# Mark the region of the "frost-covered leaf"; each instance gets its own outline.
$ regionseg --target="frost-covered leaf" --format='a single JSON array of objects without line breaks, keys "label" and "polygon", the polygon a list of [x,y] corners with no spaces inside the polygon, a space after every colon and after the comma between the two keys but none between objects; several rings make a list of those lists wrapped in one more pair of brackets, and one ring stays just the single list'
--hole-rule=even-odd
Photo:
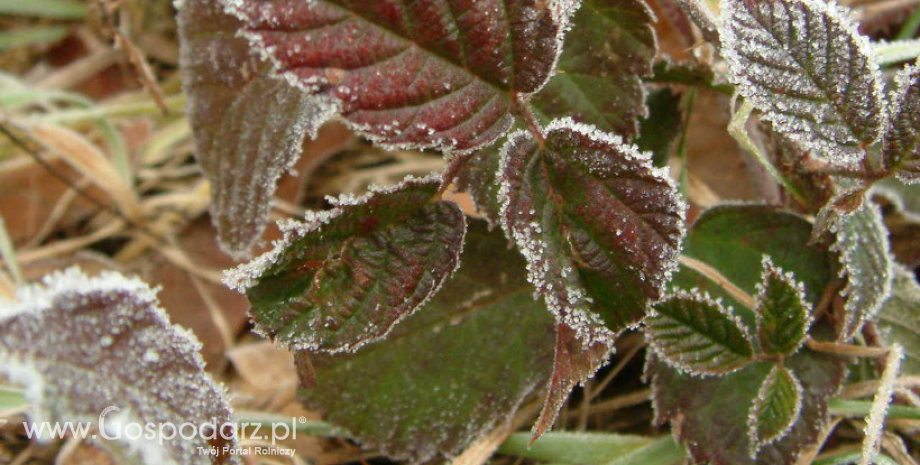
[{"label": "frost-covered leaf", "polygon": [[479,150],[469,158],[457,175],[456,186],[461,192],[468,192],[473,199],[479,213],[483,215],[491,227],[499,224],[500,208],[498,201],[498,194],[500,186],[498,179],[498,174],[500,155],[500,147],[498,143]]},{"label": "frost-covered leaf", "polygon": [[772,122],[774,129],[795,139],[814,156],[837,162],[861,160],[865,155],[865,148],[879,138],[884,122],[885,112],[878,69],[867,39],[858,33],[856,22],[837,5],[820,0],[723,0],[721,26],[722,52],[729,64],[731,78],[738,86],[738,90],[763,113],[764,118]]},{"label": "frost-covered leaf", "polygon": [[516,242],[528,261],[529,278],[560,322],[575,328],[578,338],[586,341],[611,340],[615,333],[637,322],[644,314],[647,302],[660,296],[664,282],[675,264],[683,232],[684,206],[665,170],[652,168],[649,157],[619,139],[566,119],[548,125],[541,144],[525,133],[516,133],[504,147],[500,171],[503,226]]},{"label": "frost-covered leaf", "polygon": [[711,299],[707,295],[679,292],[655,304],[645,320],[645,331],[651,347],[658,357],[670,365],[684,372],[696,375],[722,375],[742,368],[751,361],[753,354],[751,338],[730,307],[726,308],[722,303]]},{"label": "frost-covered leaf", "polygon": [[555,326],[553,319],[541,303],[532,298],[532,289],[524,278],[524,262],[516,252],[508,248],[506,240],[499,231],[488,232],[482,221],[472,221],[460,269],[424,307],[395,328],[384,343],[368,345],[351,354],[312,355],[318,387],[300,392],[309,407],[323,411],[324,419],[347,429],[367,446],[381,449],[389,456],[413,458],[419,464],[439,453],[454,455],[499,422],[508,419],[525,398],[543,389],[549,379],[552,363]]},{"label": "frost-covered leaf", "polygon": [[775,266],[769,258],[765,256],[763,262],[763,281],[758,285],[757,302],[757,327],[759,344],[762,351],[767,354],[788,355],[797,351],[804,342],[811,317],[811,306],[805,298],[805,293],[803,285],[796,281],[792,273],[787,273]]},{"label": "frost-covered leaf", "polygon": [[572,29],[566,34],[564,50],[557,65],[557,72],[547,84],[530,102],[542,114],[550,119],[568,116],[579,122],[595,125],[598,129],[623,135],[636,135],[638,128],[636,118],[646,115],[645,94],[640,77],[651,73],[653,59],[658,48],[653,27],[655,17],[645,0],[584,0],[572,19]]},{"label": "frost-covered leaf", "polygon": [[[658,298],[667,277],[675,265],[683,233],[684,206],[665,170],[652,167],[649,156],[626,144],[619,137],[603,134],[592,127],[560,119],[546,127],[542,141],[538,142],[523,132],[513,134],[503,149],[500,171],[501,184],[501,217],[505,231],[513,238],[528,262],[528,278],[563,327],[572,329],[579,344],[597,353],[610,351],[595,348],[601,346],[611,347],[615,334],[638,321],[644,314],[649,300]],[[580,368],[562,377],[580,382],[592,374],[598,363],[574,363]],[[552,391],[550,401],[559,393]]]},{"label": "frost-covered leaf", "polygon": [[898,177],[906,182],[915,183],[920,182],[920,59],[913,66],[909,66],[899,72],[896,78],[897,87],[892,97],[893,102],[891,114],[891,121],[885,136],[884,152],[886,165],[890,167],[895,167],[899,168]]},{"label": "frost-covered leaf", "polygon": [[393,146],[464,150],[473,150],[496,140],[512,125],[511,106],[519,94],[522,98],[539,90],[548,80],[560,52],[562,33],[576,3],[572,1],[504,0],[423,0],[408,2],[397,0],[361,1],[357,0],[218,0],[245,23],[242,33],[249,40],[252,48],[273,63],[274,72],[311,95],[325,98],[351,125],[381,143]]},{"label": "frost-covered leaf", "polygon": [[722,377],[701,378],[681,373],[664,363],[651,359],[645,370],[652,383],[656,425],[670,421],[676,438],[685,445],[694,464],[727,465],[790,465],[804,449],[813,446],[829,420],[826,400],[836,393],[843,382],[846,371],[844,361],[839,357],[803,349],[785,360],[784,365],[800,382],[802,389],[800,417],[784,437],[759,449],[756,459],[751,457],[752,444],[748,436],[749,413],[761,387],[775,364],[768,362],[755,362],[740,370]]},{"label": "frost-covered leaf", "polygon": [[394,325],[414,311],[430,297],[457,266],[465,232],[465,217],[454,203],[435,199],[439,184],[438,177],[420,179],[409,178],[395,188],[374,188],[365,196],[334,199],[334,210],[314,214],[307,223],[291,222],[280,224],[285,236],[273,250],[228,274],[228,285],[246,291],[256,324],[256,330],[280,342],[297,348],[336,352],[356,349],[364,344],[383,337]]},{"label": "frost-covered leaf", "polygon": [[761,385],[751,406],[748,417],[748,436],[751,443],[751,454],[755,457],[764,445],[776,442],[787,435],[797,420],[802,408],[803,389],[795,375],[781,364],[776,364]]},{"label": "frost-covered leaf", "polygon": [[885,345],[900,344],[905,348],[905,354],[902,370],[905,374],[920,375],[920,285],[911,271],[896,265],[891,296],[886,300],[877,316],[877,325],[882,335]]},{"label": "frost-covered leaf", "polygon": [[[776,266],[794,275],[804,286],[807,301],[813,305],[817,303],[832,275],[831,264],[833,260],[826,250],[809,244],[812,226],[808,221],[795,214],[764,205],[722,205],[707,210],[701,214],[693,225],[685,241],[682,254],[710,266],[748,295],[755,295],[762,278],[761,273],[763,256],[768,255]],[[670,283],[675,288],[699,288],[721,298],[734,308],[750,329],[755,327],[755,315],[722,289],[719,284],[689,268],[682,267]]]},{"label": "frost-covered leaf", "polygon": [[839,340],[849,340],[858,332],[866,321],[874,317],[890,294],[893,278],[893,262],[889,247],[888,232],[883,223],[879,209],[874,203],[866,202],[859,210],[850,215],[839,217],[832,227],[835,235],[835,243],[831,249],[838,252],[841,265],[841,276],[847,278],[847,284],[843,292],[847,299],[839,331]]},{"label": "frost-covered leaf", "polygon": [[223,249],[238,258],[247,255],[251,246],[261,235],[264,229],[272,195],[281,174],[295,163],[301,152],[302,142],[306,134],[313,134],[329,110],[283,81],[271,79],[267,76],[268,63],[250,55],[248,43],[235,35],[242,23],[234,17],[223,12],[218,2],[213,0],[185,0],[177,2],[181,66],[185,91],[189,101],[189,118],[195,135],[196,157],[211,185],[211,213]]},{"label": "frost-covered leaf", "polygon": [[[47,276],[40,285],[21,288],[15,297],[22,303],[0,302],[0,374],[13,383],[24,385],[32,410],[31,422],[91,422],[95,426],[106,407],[114,406],[106,418],[105,435],[113,438],[121,432],[121,440],[94,441],[118,455],[152,465],[175,464],[211,464],[214,457],[198,453],[198,447],[209,448],[213,445],[236,447],[235,427],[225,390],[204,373],[204,362],[199,354],[200,344],[189,332],[171,324],[164,310],[159,307],[153,290],[137,279],[129,279],[115,273],[103,273],[99,278],[89,278],[75,268]],[[186,422],[212,426],[211,430],[203,429],[206,437],[189,439],[161,437],[132,439],[134,433],[124,427],[128,422],[181,425]],[[237,463],[236,457],[222,456],[217,462]]]},{"label": "frost-covered leaf", "polygon": [[556,341],[552,375],[548,391],[540,415],[532,429],[531,442],[535,441],[551,428],[561,408],[576,384],[580,384],[592,376],[607,360],[612,350],[611,346],[605,341],[583,341],[578,338],[574,329],[564,324],[556,324]]}]

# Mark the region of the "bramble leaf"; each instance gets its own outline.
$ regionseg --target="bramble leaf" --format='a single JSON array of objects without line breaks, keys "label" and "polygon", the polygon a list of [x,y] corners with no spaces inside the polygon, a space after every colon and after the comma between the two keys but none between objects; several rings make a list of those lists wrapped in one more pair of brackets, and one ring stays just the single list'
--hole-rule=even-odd
[{"label": "bramble leaf", "polygon": [[[832,275],[831,267],[832,259],[826,250],[809,245],[812,227],[808,221],[795,214],[764,205],[723,205],[714,207],[702,213],[694,223],[684,243],[682,254],[710,266],[749,295],[754,295],[762,278],[761,273],[763,256],[768,255],[776,266],[795,274],[796,279],[804,284],[807,302],[815,305]],[[731,305],[749,328],[755,328],[755,315],[722,289],[720,285],[696,271],[682,266],[671,282],[672,288],[699,288]]]},{"label": "bramble leaf", "polygon": [[787,435],[799,417],[802,407],[803,388],[795,375],[781,364],[775,364],[761,385],[750,409],[748,416],[748,436],[751,443],[751,456],[756,457],[763,446],[778,441]]},{"label": "bramble leaf", "polygon": [[666,278],[675,265],[683,233],[684,206],[665,170],[652,167],[649,156],[622,142],[620,138],[568,120],[559,120],[546,127],[543,142],[539,143],[523,132],[512,135],[503,150],[500,173],[503,226],[516,242],[528,262],[529,278],[560,322],[574,328],[580,340],[611,340],[615,333],[637,322],[644,314],[647,301],[659,297]]},{"label": "bramble leaf", "polygon": [[[204,362],[199,353],[200,344],[191,333],[170,323],[165,311],[159,307],[153,290],[140,280],[126,278],[116,273],[104,273],[98,278],[89,278],[76,268],[45,276],[42,284],[23,288],[17,292],[18,303],[0,301],[0,373],[11,382],[25,385],[33,422],[90,422],[101,427],[100,414],[109,413],[100,435],[107,440],[92,440],[119,456],[151,465],[172,464],[210,464],[215,457],[199,453],[198,448],[236,446],[236,430],[226,392],[204,372]],[[185,438],[163,434],[155,440],[142,436],[135,438],[124,428],[128,423],[180,425],[187,422],[201,426],[205,437]],[[238,463],[237,456],[223,455],[215,459],[219,463]]]},{"label": "bramble leaf", "polygon": [[797,351],[805,341],[806,334],[811,320],[810,305],[806,299],[803,285],[795,280],[794,276],[775,266],[766,255],[763,261],[763,281],[758,285],[757,302],[757,324],[758,338],[761,350],[766,354],[789,355]]},{"label": "bramble leaf", "polygon": [[327,98],[353,127],[385,146],[461,150],[473,150],[494,141],[512,126],[511,108],[518,95],[523,98],[538,91],[550,77],[561,48],[562,34],[576,3],[570,0],[549,2],[533,0],[423,0],[408,3],[394,0],[361,1],[353,0],[279,0],[221,0],[227,10],[246,23],[242,31],[254,50],[272,62],[276,73],[311,95]]},{"label": "bramble leaf", "polygon": [[538,439],[551,428],[559,412],[575,385],[582,383],[593,375],[607,360],[613,348],[605,341],[584,341],[579,339],[575,330],[567,325],[561,323],[556,325],[556,341],[552,375],[546,397],[540,415],[532,429],[531,436],[531,444]]},{"label": "bramble leaf", "polygon": [[912,66],[908,66],[899,72],[896,77],[897,88],[892,96],[891,122],[885,135],[884,158],[887,166],[899,168],[898,178],[906,182],[913,183],[920,182],[920,59]]},{"label": "bramble leaf", "polygon": [[[574,333],[570,339],[560,335],[561,346],[574,348],[578,345],[594,354],[585,360],[573,360],[561,353],[557,353],[556,367],[570,372],[555,375],[565,382],[553,383],[546,408],[556,404],[562,394],[556,389],[584,381],[605,359],[616,333],[637,322],[643,317],[649,300],[658,298],[667,277],[675,265],[683,233],[684,206],[665,170],[652,167],[649,156],[626,144],[618,137],[602,133],[590,126],[579,124],[566,119],[553,122],[545,129],[542,141],[535,141],[525,132],[513,133],[502,150],[500,203],[502,226],[515,241],[528,263],[528,277],[564,329]],[[540,427],[547,427],[556,414],[545,410],[541,416]]]},{"label": "bramble leaf", "polygon": [[885,113],[878,67],[867,39],[858,33],[856,23],[838,6],[819,0],[723,0],[720,31],[723,55],[729,64],[731,78],[742,94],[762,112],[765,119],[773,123],[773,128],[797,141],[814,156],[834,162],[850,162],[865,158],[865,148],[879,138],[884,123]]},{"label": "bramble leaf", "polygon": [[656,425],[670,421],[676,438],[685,445],[694,464],[727,465],[789,465],[806,448],[813,446],[829,420],[827,399],[838,391],[846,373],[845,364],[839,357],[815,352],[805,348],[785,360],[784,365],[799,381],[802,387],[801,408],[797,420],[782,438],[761,447],[756,458],[751,458],[752,444],[748,435],[749,413],[761,387],[775,364],[767,362],[755,362],[736,372],[720,377],[702,378],[684,374],[653,358],[647,363],[646,376],[651,378]]},{"label": "bramble leaf", "polygon": [[570,117],[579,122],[593,125],[602,131],[634,136],[638,129],[636,118],[647,114],[645,103],[645,93],[640,77],[650,75],[652,68],[652,61],[658,48],[654,30],[655,16],[644,0],[622,0],[614,2],[606,0],[582,0],[581,5],[572,18],[572,28],[566,35],[564,49],[557,65],[557,72],[547,84],[530,102],[547,119]]},{"label": "bramble leaf", "polygon": [[352,351],[369,342],[382,338],[398,322],[413,312],[436,291],[457,266],[465,232],[465,217],[454,203],[434,199],[440,182],[435,176],[421,179],[410,178],[394,188],[376,188],[361,198],[344,196],[334,200],[334,210],[315,214],[307,223],[290,222],[280,224],[285,238],[276,244],[274,249],[253,261],[227,273],[229,285],[247,293],[258,331],[294,348],[329,352]]},{"label": "bramble leaf", "polygon": [[731,309],[703,294],[678,292],[655,304],[645,320],[645,332],[648,337],[650,346],[663,361],[683,372],[695,375],[722,375],[742,368],[751,361],[753,354],[751,338]]},{"label": "bramble leaf", "polygon": [[886,345],[900,344],[904,347],[905,357],[902,367],[902,373],[913,375],[920,375],[920,285],[911,271],[900,266],[895,266],[895,275],[891,295],[884,303],[877,316],[876,322]]},{"label": "bramble leaf", "polygon": [[507,247],[507,241],[499,231],[488,232],[482,221],[471,221],[461,267],[430,302],[395,328],[384,343],[368,345],[351,354],[312,355],[318,388],[300,391],[309,408],[323,411],[324,419],[345,428],[367,446],[378,448],[391,457],[410,458],[419,464],[439,454],[455,455],[498,423],[507,420],[526,398],[543,389],[550,377],[555,323],[543,305],[532,298],[532,289],[524,278],[524,262],[517,253]]},{"label": "bramble leaf", "polygon": [[890,294],[893,277],[893,260],[889,249],[888,232],[883,223],[878,207],[873,202],[865,202],[861,208],[851,215],[838,217],[832,228],[836,238],[832,250],[838,252],[841,265],[841,277],[846,277],[847,284],[842,293],[847,297],[838,337],[841,340],[849,340],[860,330],[865,322],[874,317]]},{"label": "bramble leaf", "polygon": [[247,41],[235,35],[243,23],[224,12],[215,0],[186,0],[179,3],[178,17],[181,67],[184,87],[189,100],[189,119],[194,132],[196,146],[195,155],[211,185],[211,214],[223,250],[237,258],[246,257],[251,247],[264,231],[272,194],[281,175],[295,163],[300,154],[305,135],[312,135],[326,118],[329,108],[282,81],[268,78],[268,63],[250,55]]}]

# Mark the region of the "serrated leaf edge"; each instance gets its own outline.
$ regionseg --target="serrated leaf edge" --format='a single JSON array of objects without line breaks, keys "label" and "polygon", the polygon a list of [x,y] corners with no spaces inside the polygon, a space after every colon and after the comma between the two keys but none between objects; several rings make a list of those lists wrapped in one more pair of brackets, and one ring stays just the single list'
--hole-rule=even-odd
[{"label": "serrated leaf edge", "polygon": [[[753,354],[754,348],[753,338],[746,327],[730,305],[724,305],[721,298],[712,298],[708,292],[695,289],[688,291],[680,289],[676,289],[658,301],[650,305],[646,318],[652,318],[658,316],[667,317],[655,311],[655,303],[662,302],[672,299],[688,299],[714,307],[720,313],[728,318],[740,331],[750,346]],[[658,348],[654,337],[649,331],[644,331],[649,347],[656,355],[658,359],[679,372],[690,376],[702,378],[713,377],[720,377],[743,369],[751,360],[733,367],[714,372],[702,372],[694,370],[689,364],[684,363],[680,360],[673,360]]]},{"label": "serrated leaf edge", "polygon": [[[750,457],[755,460],[759,452],[762,447],[772,444],[782,439],[791,431],[800,415],[803,404],[803,398],[804,390],[801,383],[792,371],[787,369],[781,364],[776,364],[761,384],[749,410],[747,421],[748,425],[748,438],[750,442]],[[770,438],[757,438],[757,414],[767,393],[767,389],[771,380],[779,375],[780,371],[785,371],[792,380],[796,394],[796,402],[794,406],[793,420],[788,423],[785,428]]]},{"label": "serrated leaf edge", "polygon": [[807,337],[807,331],[813,322],[813,316],[811,313],[811,307],[806,298],[805,289],[803,283],[796,280],[793,272],[786,272],[774,264],[770,256],[765,253],[762,258],[762,269],[761,280],[756,286],[755,300],[758,304],[758,311],[755,312],[755,318],[758,334],[762,325],[762,314],[759,310],[760,305],[764,300],[767,290],[766,286],[768,275],[777,276],[793,289],[796,293],[798,299],[804,304],[801,309],[805,317],[805,321],[804,325],[806,334],[797,344],[795,348],[788,355],[794,354],[805,344]]},{"label": "serrated leaf edge", "polygon": [[[314,83],[305,83],[292,73],[284,71],[284,67],[272,52],[272,47],[267,46],[257,34],[240,30],[236,35],[245,39],[250,44],[251,52],[270,65],[269,76],[286,81],[290,85],[318,99],[316,104],[331,109],[323,114],[328,120],[341,114],[341,102],[331,97],[321,97],[315,94],[320,86],[327,83],[321,79]],[[533,92],[516,94],[526,101],[529,97],[538,94],[552,78],[563,51],[565,33],[570,27],[570,20],[581,4],[581,0],[549,0],[546,4],[554,20],[559,26],[556,39],[555,55],[552,60],[551,72],[547,73],[547,77]],[[340,118],[348,127],[386,150],[432,150],[462,154],[472,153],[493,143],[501,137],[459,151],[452,147],[452,141],[444,140],[431,140],[421,143],[388,143],[385,137],[368,132],[368,126],[354,123],[344,118]],[[224,12],[241,21],[244,25],[250,23],[242,8],[243,0],[213,0],[219,2]],[[509,128],[514,117],[506,116],[507,123],[505,131]],[[309,0],[308,4],[316,0]],[[456,66],[452,62],[449,66]],[[317,127],[323,122],[319,121]]]},{"label": "serrated leaf edge", "polygon": [[[335,207],[330,210],[305,212],[304,221],[289,219],[278,220],[277,225],[282,234],[282,239],[273,241],[273,249],[248,262],[224,271],[222,282],[230,288],[243,293],[255,285],[258,279],[268,268],[272,266],[291,244],[307,234],[319,231],[325,225],[344,214],[344,208],[365,203],[377,195],[386,195],[410,186],[432,183],[440,183],[440,175],[435,173],[423,177],[407,176],[401,183],[391,186],[382,186],[372,185],[365,194],[359,196],[344,194],[334,198],[327,198]],[[328,353],[354,352],[372,342],[385,338],[394,327],[426,304],[432,297],[438,293],[446,281],[459,269],[465,241],[461,242],[456,254],[455,265],[419,302],[412,310],[406,312],[392,322],[385,332],[375,337],[333,350],[323,350]],[[272,340],[271,331],[256,322],[252,332]],[[287,344],[291,350],[310,350],[314,348],[309,342],[293,342]],[[463,237],[468,226],[465,215],[463,215]]]},{"label": "serrated leaf edge", "polygon": [[[680,218],[679,233],[681,240],[673,255],[666,260],[668,266],[664,267],[661,281],[656,284],[662,290],[679,266],[678,259],[683,241],[686,236],[686,219],[687,205],[681,196],[677,195],[678,190],[668,167],[654,167],[653,156],[650,152],[643,152],[634,144],[626,143],[619,135],[606,133],[589,124],[579,123],[567,117],[554,120],[539,130],[543,135],[558,130],[570,130],[595,141],[616,147],[629,159],[640,163],[655,176],[665,181],[670,189],[675,192],[675,198]],[[604,322],[594,313],[570,302],[566,305],[556,299],[549,293],[544,294],[540,292],[540,282],[544,280],[538,277],[547,275],[548,264],[541,270],[537,270],[533,267],[532,260],[527,258],[528,281],[535,287],[534,298],[544,297],[547,307],[559,321],[575,329],[577,339],[588,342],[602,342],[612,345],[617,335],[605,327]],[[498,191],[499,211],[499,219],[507,239],[517,245],[525,257],[542,257],[544,253],[543,248],[535,246],[542,242],[539,231],[529,228],[523,231],[512,228],[507,219],[510,206],[510,189],[507,183],[502,182]],[[499,173],[507,172],[510,161],[510,149],[519,141],[533,138],[531,133],[525,130],[518,130],[507,135],[506,141],[499,153]],[[641,324],[640,320],[626,329],[637,329]],[[586,329],[589,325],[593,327],[589,334]],[[582,299],[586,296],[576,296]]]},{"label": "serrated leaf edge", "polygon": [[[828,3],[822,0],[785,0],[791,2],[797,2],[802,4],[812,11],[825,14],[829,20],[842,28],[850,37],[856,45],[857,51],[866,58],[868,67],[872,69],[874,75],[872,96],[883,105],[885,101],[879,64],[869,39],[858,31],[858,23],[847,9],[838,5],[834,2]],[[722,44],[721,53],[733,66],[737,66],[739,59],[733,48],[734,44],[740,40],[728,26],[738,2],[743,0],[721,0],[720,5],[719,31]],[[771,123],[788,137],[807,146],[811,146],[810,142],[794,131],[786,130],[789,126],[780,119],[772,117],[768,112],[761,112],[761,118]],[[753,103],[759,109],[765,106],[763,101],[754,95],[732,78],[738,92]],[[888,116],[881,112],[872,142],[878,141],[883,137]],[[857,161],[850,157],[843,157],[843,161]]]},{"label": "serrated leaf edge", "polygon": [[[168,313],[160,306],[156,296],[159,288],[151,288],[148,284],[136,277],[128,277],[116,272],[104,271],[97,277],[89,277],[77,266],[43,276],[40,282],[16,289],[15,300],[0,302],[0,322],[24,314],[40,314],[54,312],[54,300],[62,294],[69,293],[85,294],[89,293],[128,292],[140,302],[148,305],[155,320],[174,331],[188,351],[185,355],[200,373],[204,389],[213,390],[226,400],[230,397],[227,387],[219,383],[205,371],[206,366],[200,351],[203,345],[190,330],[171,323]],[[41,387],[44,383],[44,376],[15,354],[0,347],[0,372],[8,381],[25,386],[25,395],[31,406],[31,419],[33,423],[54,422],[56,418],[41,406],[46,405]],[[146,441],[142,437],[136,440],[126,436],[122,441],[133,451],[139,453],[146,464],[159,463],[169,465],[177,463],[166,456],[155,443]],[[138,423],[145,423],[132,417],[130,409],[125,409],[120,415]],[[52,437],[35,436],[39,442],[51,441]],[[69,410],[64,403],[55,402],[55,407]],[[70,413],[67,417],[81,417]],[[232,457],[229,463],[238,463]]]},{"label": "serrated leaf edge", "polygon": [[[848,298],[843,308],[845,314],[843,328],[850,327],[853,323],[854,315],[860,314],[864,315],[863,320],[866,321],[877,315],[883,304],[891,294],[894,276],[894,260],[891,255],[890,245],[886,239],[883,253],[887,259],[887,269],[882,272],[888,277],[884,280],[881,295],[876,296],[872,305],[862,313],[853,308],[852,301],[849,297],[855,287],[851,282],[852,273],[848,271],[847,263],[851,262],[853,254],[856,253],[857,246],[856,241],[851,241],[850,247],[844,247],[840,244],[846,239],[841,237],[843,230],[840,226],[840,222],[848,217],[839,217],[831,226],[831,230],[837,237],[830,249],[840,254],[841,265],[838,276],[847,280],[847,284],[840,295]],[[882,221],[882,217],[879,207],[871,202],[866,202],[863,207],[872,211],[872,227],[883,234],[887,239],[888,231]],[[850,335],[841,334],[841,337],[849,337]]]}]

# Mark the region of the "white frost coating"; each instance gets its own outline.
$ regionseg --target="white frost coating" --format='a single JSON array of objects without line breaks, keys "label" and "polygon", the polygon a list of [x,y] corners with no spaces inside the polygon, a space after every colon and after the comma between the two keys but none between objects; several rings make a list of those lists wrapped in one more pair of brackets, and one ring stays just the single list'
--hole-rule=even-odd
[{"label": "white frost coating", "polygon": [[890,347],[890,351],[886,359],[886,366],[879,382],[879,388],[873,400],[869,415],[866,419],[865,433],[859,465],[871,465],[877,456],[880,442],[888,409],[892,401],[893,394],[904,353],[903,347],[899,344],[895,344]]},{"label": "white frost coating", "polygon": [[[747,422],[750,445],[749,451],[751,458],[756,460],[758,453],[762,447],[776,442],[782,439],[791,431],[800,415],[803,404],[803,397],[804,389],[800,382],[793,374],[780,364],[776,364],[761,385],[748,414]],[[763,405],[780,375],[787,377],[793,385],[794,402],[789,420],[783,428],[771,437],[760,438],[757,431],[758,421],[764,414]]]},{"label": "white frost coating", "polygon": [[[691,376],[703,378],[711,376],[720,376],[740,370],[747,363],[737,363],[732,366],[737,355],[726,353],[726,349],[717,341],[677,325],[668,331],[658,327],[652,328],[655,318],[665,318],[673,320],[672,316],[660,314],[653,305],[646,316],[645,333],[649,341],[650,348],[657,354],[659,359],[678,371]],[[739,330],[749,345],[753,346],[752,337],[741,320],[734,312],[731,306],[724,305],[721,298],[713,299],[707,292],[694,289],[688,291],[677,289],[659,302],[672,299],[690,300],[696,303],[714,308]],[[671,339],[667,345],[661,336],[675,336],[679,336],[679,341]],[[701,360],[708,361],[707,365],[700,365]],[[719,364],[729,363],[728,368]]]},{"label": "white frost coating", "polygon": [[764,301],[767,290],[767,284],[771,275],[785,282],[788,287],[793,289],[798,300],[802,305],[791,311],[799,311],[804,322],[802,338],[798,342],[792,353],[797,352],[804,344],[806,340],[805,333],[812,323],[811,307],[806,298],[805,289],[803,284],[796,280],[792,272],[786,272],[772,263],[772,259],[768,255],[764,254],[762,258],[762,269],[761,280],[756,286],[756,291],[755,300],[758,304],[758,310],[756,313],[756,323],[758,328],[762,328],[763,313],[760,308]]},{"label": "white frost coating", "polygon": [[894,275],[894,260],[891,255],[887,229],[882,222],[882,217],[878,206],[871,202],[866,202],[858,211],[850,215],[838,217],[831,227],[831,231],[836,235],[836,240],[831,249],[839,254],[841,264],[840,277],[847,277],[847,284],[842,293],[847,299],[844,309],[845,315],[840,340],[848,340],[861,328],[863,323],[876,315],[891,292]]},{"label": "white frost coating", "polygon": [[[92,279],[75,267],[43,277],[42,283],[20,288],[16,295],[20,301],[0,304],[0,373],[12,382],[23,385],[32,409],[30,419],[34,422],[96,422],[107,406],[118,406],[121,411],[118,418],[124,424],[203,422],[216,417],[223,425],[232,421],[226,390],[204,372],[204,362],[199,352],[201,345],[190,332],[171,324],[165,311],[158,306],[154,290],[140,280],[108,271]],[[118,444],[135,453],[147,464],[209,464],[209,458],[194,456],[195,446],[206,446],[206,441],[167,440],[164,444],[142,438],[136,440],[123,436]],[[154,369],[161,375],[154,378],[147,375]],[[38,440],[52,439],[46,435]],[[239,463],[235,457],[229,463]]]},{"label": "white frost coating", "polygon": [[[373,133],[374,125],[357,123],[346,118],[342,118],[343,123],[351,129],[386,150],[432,150],[462,154],[471,153],[494,142],[513,124],[513,117],[507,112],[488,129],[496,127],[504,128],[495,137],[461,149],[457,148],[458,141],[454,138],[443,137],[433,137],[434,131],[429,132],[430,138],[416,142],[390,142],[387,135]],[[285,66],[277,56],[276,47],[266,45],[259,33],[239,30],[237,36],[247,41],[256,55],[262,60],[270,65],[269,76],[284,81],[308,95],[315,96],[321,88],[330,84],[329,79],[319,76],[312,76],[306,79],[292,72],[285,70]],[[530,93],[521,93],[522,97],[537,94],[552,77],[563,48],[564,37],[570,18],[581,4],[581,0],[550,0],[547,4],[554,21],[559,25],[552,64],[545,80]],[[246,11],[246,0],[214,0],[220,3],[224,12],[247,24],[252,22]],[[328,120],[341,115],[344,101],[330,95],[323,97],[322,104],[331,111],[323,112]],[[536,22],[538,12],[536,8],[532,8],[528,10],[531,21],[521,21],[522,27],[532,27]],[[266,21],[273,26],[279,26],[277,20],[262,10],[257,13],[260,20]],[[352,89],[344,90],[352,101],[359,98],[359,92]],[[306,0],[306,7],[310,8],[316,0]],[[376,129],[388,129],[384,127]]]},{"label": "white frost coating", "polygon": [[[771,5],[776,5],[770,23],[780,30],[768,30],[748,9],[741,0],[723,0],[721,6],[720,34],[723,46],[721,51],[729,65],[732,82],[738,85],[739,92],[763,112],[764,119],[771,121],[776,129],[794,139],[815,156],[831,162],[854,162],[866,157],[852,125],[862,126],[871,140],[861,141],[869,144],[879,139],[884,128],[885,110],[879,67],[868,39],[858,33],[857,24],[842,7],[819,0],[774,0],[753,2],[760,14],[767,15]],[[814,50],[817,66],[825,68],[810,74],[791,54],[786,45],[779,42],[776,36],[791,36],[801,39],[790,47],[800,52],[809,46]],[[810,75],[828,74],[838,80],[821,87]],[[800,7],[813,14],[823,27],[807,24]],[[844,105],[857,113],[861,121],[857,121],[836,105]],[[830,57],[818,56],[818,50],[829,50]],[[829,93],[844,102],[835,104]],[[841,55],[852,48],[853,55]]]},{"label": "white frost coating", "polygon": [[225,270],[222,282],[229,287],[243,293],[256,284],[257,280],[271,265],[275,263],[286,248],[299,238],[319,230],[326,224],[342,215],[344,207],[360,205],[365,203],[376,195],[386,195],[402,189],[409,184],[420,184],[438,181],[439,176],[436,172],[423,177],[407,176],[401,183],[391,186],[384,186],[372,185],[365,194],[358,196],[351,194],[343,194],[337,197],[326,197],[335,208],[324,211],[305,211],[303,222],[292,219],[283,219],[278,221],[277,225],[282,234],[282,239],[273,241],[271,250],[248,262],[231,269]]},{"label": "white frost coating", "polygon": [[[576,338],[587,343],[596,342],[612,344],[616,334],[605,327],[603,320],[590,309],[592,301],[578,283],[574,263],[562,254],[549,254],[542,234],[549,227],[541,223],[540,218],[544,216],[544,212],[510,212],[512,194],[510,183],[504,179],[511,162],[511,151],[514,146],[531,138],[527,131],[518,131],[509,135],[499,154],[499,172],[503,176],[498,195],[501,222],[506,235],[515,242],[527,261],[528,279],[534,286],[537,294],[544,298],[549,309],[558,320],[575,330]],[[556,131],[571,131],[595,141],[615,148],[621,157],[637,163],[651,175],[664,181],[674,194],[678,191],[667,168],[657,168],[652,165],[652,153],[640,151],[637,146],[625,143],[620,136],[599,131],[595,126],[576,122],[570,118],[562,118],[550,122],[541,132],[548,135]],[[661,260],[666,264],[662,277],[653,281],[651,277],[643,277],[661,289],[677,267],[677,258],[680,246],[669,256],[661,255]],[[676,195],[680,220],[678,233],[682,239],[685,235],[686,204]],[[514,228],[510,222],[511,213],[530,220],[518,220]],[[599,164],[591,169],[604,170]],[[555,274],[557,268],[560,274]]]}]

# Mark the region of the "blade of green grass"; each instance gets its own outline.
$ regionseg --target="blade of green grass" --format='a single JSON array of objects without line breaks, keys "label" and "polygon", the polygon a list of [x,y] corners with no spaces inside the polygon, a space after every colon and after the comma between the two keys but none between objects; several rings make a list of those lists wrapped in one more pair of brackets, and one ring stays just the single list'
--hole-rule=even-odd
[{"label": "blade of green grass", "polygon": [[0,0],[0,14],[14,16],[28,16],[55,19],[71,19],[75,20],[82,19],[87,16],[87,9],[84,4],[69,0]]},{"label": "blade of green grass", "polygon": [[68,34],[68,28],[60,25],[52,25],[54,26],[35,27],[24,29],[0,32],[0,52],[2,52],[20,47],[52,43],[63,39]]}]

